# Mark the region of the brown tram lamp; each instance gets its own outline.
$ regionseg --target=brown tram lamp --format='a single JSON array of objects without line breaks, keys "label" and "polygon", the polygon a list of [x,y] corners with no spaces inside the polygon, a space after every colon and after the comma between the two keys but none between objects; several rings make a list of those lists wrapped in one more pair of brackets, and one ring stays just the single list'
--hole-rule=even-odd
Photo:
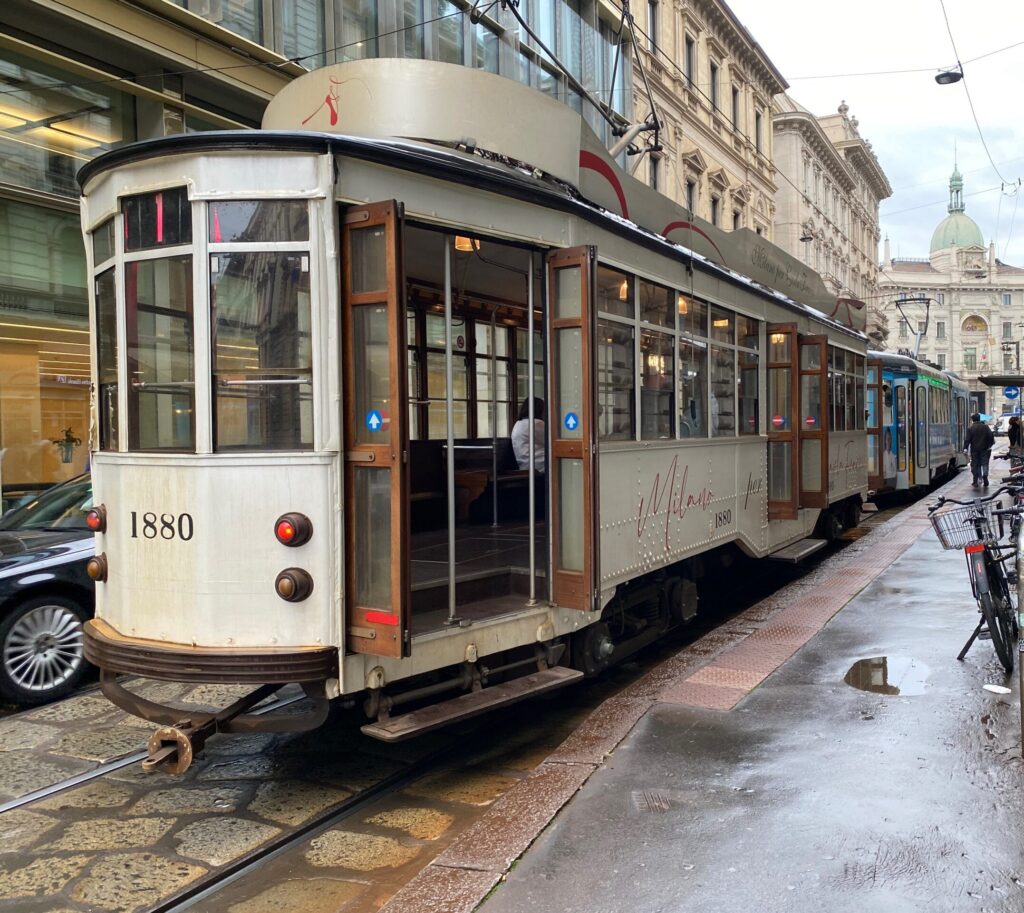
[{"label": "brown tram lamp", "polygon": [[90,558],[86,565],[86,573],[93,581],[102,582],[107,579],[108,571],[108,563],[105,554],[101,554]]},{"label": "brown tram lamp", "polygon": [[313,581],[308,572],[299,568],[288,568],[279,573],[275,581],[275,589],[278,595],[287,602],[299,602],[305,600],[311,593],[313,589]]}]

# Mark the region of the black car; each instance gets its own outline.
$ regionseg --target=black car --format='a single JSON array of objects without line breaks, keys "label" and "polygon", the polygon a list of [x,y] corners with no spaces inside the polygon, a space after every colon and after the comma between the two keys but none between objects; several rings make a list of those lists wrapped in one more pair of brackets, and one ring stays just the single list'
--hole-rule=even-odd
[{"label": "black car", "polygon": [[94,554],[94,534],[86,525],[85,515],[92,505],[91,476],[86,474],[49,489],[0,518],[0,699],[24,706],[41,704],[69,694],[80,682],[90,668],[83,655],[83,624],[94,612],[94,583],[86,574],[86,563]]}]

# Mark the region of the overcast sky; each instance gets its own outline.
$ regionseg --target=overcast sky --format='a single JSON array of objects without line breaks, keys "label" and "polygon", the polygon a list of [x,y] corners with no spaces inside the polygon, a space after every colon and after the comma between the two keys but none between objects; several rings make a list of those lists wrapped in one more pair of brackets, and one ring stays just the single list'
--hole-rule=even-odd
[{"label": "overcast sky", "polygon": [[[960,171],[964,175],[966,212],[978,223],[986,242],[995,241],[997,258],[1024,267],[1024,200],[1014,214],[1018,196],[1000,191],[1000,184],[1024,178],[1024,2],[1020,0],[944,0],[965,80],[945,87],[934,83],[934,74],[956,61],[939,0],[860,0],[855,4],[839,4],[831,0],[725,0],[789,83],[789,95],[816,115],[832,114],[844,99],[859,122],[860,137],[870,141],[894,193],[880,205],[881,234],[889,237],[893,256],[927,257],[932,231],[946,214],[955,140]],[[967,84],[984,138],[998,171],[990,164],[973,119],[963,83]],[[846,75],[896,70],[923,70],[885,75]],[[1017,47],[990,54],[1020,41]]]}]

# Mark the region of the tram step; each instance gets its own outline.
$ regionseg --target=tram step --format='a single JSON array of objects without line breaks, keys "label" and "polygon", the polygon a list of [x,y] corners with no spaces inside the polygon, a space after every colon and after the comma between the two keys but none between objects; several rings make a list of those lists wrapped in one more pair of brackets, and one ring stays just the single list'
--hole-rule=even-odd
[{"label": "tram step", "polygon": [[557,666],[474,692],[467,693],[452,699],[385,720],[363,725],[360,731],[369,736],[386,742],[396,742],[475,716],[500,706],[507,705],[569,684],[583,677],[582,672],[561,666]]},{"label": "tram step", "polygon": [[770,555],[771,559],[785,562],[796,563],[825,547],[829,543],[824,539],[805,538]]}]

